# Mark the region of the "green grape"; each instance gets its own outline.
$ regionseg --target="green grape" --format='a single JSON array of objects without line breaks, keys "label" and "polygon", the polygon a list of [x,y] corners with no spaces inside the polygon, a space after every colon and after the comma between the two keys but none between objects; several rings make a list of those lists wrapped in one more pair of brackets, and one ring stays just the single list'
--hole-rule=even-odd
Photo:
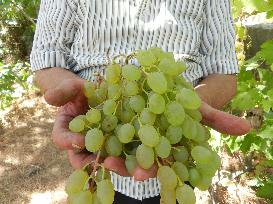
[{"label": "green grape", "polygon": [[179,204],[194,204],[196,203],[196,199],[194,191],[189,185],[185,184],[182,186],[180,186],[176,188],[176,198]]},{"label": "green grape", "polygon": [[125,110],[132,110],[131,106],[130,105],[130,98],[128,97],[124,97],[122,101],[122,108]]},{"label": "green grape", "polygon": [[174,56],[172,52],[164,52],[161,48],[155,47],[153,47],[148,50],[151,51],[156,58],[160,61],[163,59],[167,58],[167,59],[175,61]]},{"label": "green grape", "polygon": [[114,132],[117,137],[118,133],[118,132],[120,128],[122,125],[123,124],[118,124],[114,131]]},{"label": "green grape", "polygon": [[209,162],[212,158],[212,152],[206,148],[202,146],[195,146],[191,151],[191,155],[196,162],[201,164],[205,164]]},{"label": "green grape", "polygon": [[144,169],[150,169],[154,163],[154,152],[152,148],[147,146],[143,144],[142,144],[138,146],[136,152],[136,158],[139,165]]},{"label": "green grape", "polygon": [[106,101],[105,102],[103,106],[103,111],[105,115],[112,115],[114,112],[116,108],[116,104],[117,105],[115,101],[111,99],[110,99]]},{"label": "green grape", "polygon": [[205,163],[198,163],[197,162],[196,167],[201,174],[208,177],[213,177],[215,174],[217,170],[220,166],[221,164],[221,160],[217,153],[215,152],[211,152],[212,156],[211,160],[209,162]]},{"label": "green grape", "polygon": [[196,187],[199,183],[201,179],[201,175],[200,174],[196,168],[190,168],[189,171],[189,181],[192,186]]},{"label": "green grape", "polygon": [[156,147],[155,146],[155,151],[158,157],[165,158],[169,157],[171,150],[171,145],[168,139],[167,138],[162,136],[161,138],[160,136],[160,141]]},{"label": "green grape", "polygon": [[147,124],[152,125],[154,124],[156,119],[156,115],[148,110],[146,107],[145,110],[144,108],[140,115],[140,118],[139,118],[142,124],[145,125]]},{"label": "green grape", "polygon": [[144,99],[143,97],[139,95],[136,95],[131,97],[129,102],[131,109],[138,113],[142,111],[145,107],[146,104]]},{"label": "green grape", "polygon": [[135,115],[135,113],[131,110],[124,110],[120,112],[118,117],[119,117],[120,120],[124,123],[130,123],[133,118]]},{"label": "green grape", "polygon": [[154,72],[150,73],[147,77],[147,82],[149,87],[155,92],[159,94],[164,94],[167,90],[167,81],[163,73],[157,72]]},{"label": "green grape", "polygon": [[152,113],[156,114],[160,114],[164,112],[165,108],[165,101],[163,97],[159,94],[153,93],[155,94],[152,94],[149,98],[149,109]]},{"label": "green grape", "polygon": [[111,179],[111,175],[109,171],[102,168],[98,168],[97,172],[96,173],[96,181],[99,182],[103,180],[108,179],[110,180]]},{"label": "green grape", "polygon": [[166,137],[167,137],[171,144],[177,144],[182,138],[182,136],[183,132],[181,127],[177,126],[169,126],[166,132]]},{"label": "green grape", "polygon": [[83,117],[76,117],[70,121],[69,126],[69,130],[70,130],[75,133],[78,133],[83,131],[85,127],[85,123],[83,119],[81,118]]},{"label": "green grape", "polygon": [[124,80],[122,86],[122,92],[123,96],[133,96],[138,94],[139,92],[139,88],[137,82],[133,81]]},{"label": "green grape", "polygon": [[177,184],[177,176],[173,169],[168,166],[160,166],[157,173],[157,177],[159,181],[163,188],[167,190],[174,189],[176,188]]},{"label": "green grape", "polygon": [[168,128],[170,125],[165,115],[163,113],[160,117],[160,128],[162,128],[164,130],[168,129]]},{"label": "green grape", "polygon": [[70,195],[74,194],[79,193],[84,190],[85,187],[89,176],[86,171],[80,170],[75,170],[69,177],[66,184],[65,189],[66,193],[69,195]]},{"label": "green grape", "polygon": [[88,99],[88,106],[93,108],[97,106],[98,105],[100,104],[97,103],[97,99],[95,93],[94,95],[90,95],[92,96],[86,99]]},{"label": "green grape", "polygon": [[212,177],[202,176],[201,177],[200,181],[196,187],[202,191],[204,191],[208,190],[211,185],[212,181]]},{"label": "green grape", "polygon": [[117,156],[121,155],[122,151],[122,145],[119,140],[116,136],[112,136],[108,137],[105,143],[105,148],[107,152],[110,156]]},{"label": "green grape", "polygon": [[176,204],[176,193],[175,189],[166,189],[162,187],[161,189],[160,196],[161,197],[160,204]]},{"label": "green grape", "polygon": [[206,130],[199,122],[195,122],[196,132],[197,130],[196,137],[192,139],[194,140],[194,141],[200,144],[202,144],[209,139],[209,135],[208,135]]},{"label": "green grape", "polygon": [[120,81],[121,70],[121,66],[117,64],[115,64],[108,66],[106,69],[106,81],[111,84],[114,84]]},{"label": "green grape", "polygon": [[108,98],[111,99],[116,100],[120,98],[121,94],[121,90],[122,90],[120,85],[118,84],[109,84],[108,87]]},{"label": "green grape", "polygon": [[137,166],[137,161],[136,156],[130,155],[126,155],[125,165],[127,170],[130,174],[133,174],[134,171]]},{"label": "green grape", "polygon": [[151,147],[155,147],[159,142],[159,135],[155,128],[153,126],[149,125],[144,125],[139,129],[138,134],[140,139],[142,143],[146,145],[147,146]]},{"label": "green grape", "polygon": [[173,78],[170,76],[166,75],[165,77],[167,81],[167,89],[170,90],[174,89],[175,85]]},{"label": "green grape", "polygon": [[110,132],[114,130],[117,126],[118,121],[117,117],[113,115],[108,115],[110,116],[106,116],[102,122],[101,126],[103,131],[108,132]]},{"label": "green grape", "polygon": [[102,131],[96,128],[92,129],[90,129],[87,133],[85,137],[85,143],[86,149],[90,152],[95,152],[99,150],[102,146],[104,141],[104,137]]},{"label": "green grape", "polygon": [[110,180],[104,180],[97,183],[97,195],[99,199],[102,204],[112,204],[114,201],[114,197],[115,193],[113,185]]},{"label": "green grape", "polygon": [[194,120],[198,122],[200,122],[202,120],[202,116],[199,110],[195,110],[185,109],[186,114],[187,114]]},{"label": "green grape", "polygon": [[181,75],[187,68],[185,62],[181,61],[177,61],[176,64],[177,72],[177,76]]},{"label": "green grape", "polygon": [[196,124],[193,120],[192,118],[187,115],[185,115],[185,119],[182,125],[183,133],[184,136],[189,139],[195,139],[195,138],[197,135],[197,131]]},{"label": "green grape", "polygon": [[122,75],[126,80],[133,81],[138,81],[141,77],[141,72],[139,68],[133,65],[126,65],[122,67]]},{"label": "green grape", "polygon": [[138,53],[137,51],[136,58],[142,67],[143,66],[148,66],[148,67],[153,65],[155,64],[157,60],[156,58],[151,51],[139,51]]},{"label": "green grape", "polygon": [[161,60],[158,66],[159,70],[165,74],[171,76],[177,76],[178,74],[177,66],[176,65],[175,61],[174,61],[171,59],[165,58]]},{"label": "green grape", "polygon": [[96,190],[93,195],[93,203],[88,203],[91,204],[102,204],[99,199],[97,195],[97,194]]},{"label": "green grape", "polygon": [[94,97],[97,104],[101,104],[102,103],[106,100],[107,96],[107,92],[105,92],[105,90],[100,88],[95,90],[95,95]]},{"label": "green grape", "polygon": [[135,132],[136,136],[138,136],[139,138],[138,132],[140,128],[140,125],[138,119],[136,118],[135,120],[134,118],[133,125],[135,129],[135,131],[136,133]]},{"label": "green grape", "polygon": [[93,83],[89,82],[85,82],[83,87],[83,91],[84,95],[88,98],[92,98],[90,97],[93,96],[95,91],[95,85]]},{"label": "green grape", "polygon": [[101,112],[97,109],[90,109],[86,114],[86,118],[90,123],[95,124],[99,123],[101,119]]},{"label": "green grape", "polygon": [[178,163],[177,161],[173,163],[172,168],[175,172],[181,181],[188,181],[189,179],[189,173],[187,168],[183,163],[179,162]]},{"label": "green grape", "polygon": [[75,194],[72,195],[68,197],[68,204],[92,204],[93,196],[91,192],[89,191],[85,191]]},{"label": "green grape", "polygon": [[172,151],[173,157],[174,155],[175,160],[183,163],[187,161],[189,157],[189,154],[187,149],[185,148],[187,147],[182,146],[178,146],[177,148]]},{"label": "green grape", "polygon": [[186,79],[181,76],[176,76],[174,80],[177,88],[185,88],[193,90],[194,89],[192,84],[186,81]]},{"label": "green grape", "polygon": [[119,128],[117,136],[121,143],[127,143],[131,142],[135,134],[135,131],[134,126],[128,123],[123,125]]},{"label": "green grape", "polygon": [[180,89],[176,96],[176,100],[183,105],[183,107],[188,109],[195,110],[199,108],[200,108],[201,104],[201,100],[197,94],[197,93],[192,90],[184,88]]},{"label": "green grape", "polygon": [[184,120],[185,116],[184,107],[177,102],[170,102],[166,107],[165,113],[164,113],[169,123],[174,126],[178,126],[182,124]]}]

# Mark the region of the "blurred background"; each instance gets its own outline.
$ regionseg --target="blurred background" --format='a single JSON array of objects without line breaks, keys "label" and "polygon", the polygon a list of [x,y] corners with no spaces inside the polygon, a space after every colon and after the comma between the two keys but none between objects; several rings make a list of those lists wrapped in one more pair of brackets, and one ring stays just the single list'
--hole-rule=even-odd
[{"label": "blurred background", "polygon": [[[4,204],[13,203],[49,204],[54,203],[66,203],[66,195],[64,191],[65,181],[72,170],[67,161],[66,154],[56,149],[52,143],[50,137],[56,108],[48,106],[44,101],[40,93],[32,83],[32,74],[29,67],[29,56],[31,49],[37,15],[39,8],[39,0],[0,0],[0,203]],[[231,0],[237,35],[236,49],[241,70],[238,83],[238,93],[232,102],[225,107],[226,111],[246,118],[252,123],[254,130],[250,133],[242,137],[232,137],[212,131],[211,145],[215,148],[222,159],[222,165],[213,180],[213,184],[207,192],[197,192],[198,198],[198,203],[244,204],[261,203],[273,203],[273,0]]]}]

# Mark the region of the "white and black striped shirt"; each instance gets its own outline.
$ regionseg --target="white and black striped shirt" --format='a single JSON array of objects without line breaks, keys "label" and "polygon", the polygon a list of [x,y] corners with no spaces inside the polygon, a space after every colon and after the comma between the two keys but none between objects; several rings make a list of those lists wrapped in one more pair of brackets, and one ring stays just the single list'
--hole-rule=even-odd
[{"label": "white and black striped shirt", "polygon": [[[41,4],[31,57],[31,65],[33,71],[45,68],[56,67],[68,69],[87,80],[93,80],[93,73],[100,72],[102,67],[112,58],[120,54],[130,54],[132,51],[152,47],[160,47],[164,50],[174,52],[176,60],[183,60],[187,63],[188,68],[184,75],[189,82],[195,83],[202,78],[214,73],[227,74],[234,74],[239,72],[235,50],[235,33],[229,0],[41,0]],[[112,172],[112,180],[116,191],[140,200],[159,195],[159,185],[157,179],[150,179],[144,182],[137,182],[130,178],[121,177]]]}]

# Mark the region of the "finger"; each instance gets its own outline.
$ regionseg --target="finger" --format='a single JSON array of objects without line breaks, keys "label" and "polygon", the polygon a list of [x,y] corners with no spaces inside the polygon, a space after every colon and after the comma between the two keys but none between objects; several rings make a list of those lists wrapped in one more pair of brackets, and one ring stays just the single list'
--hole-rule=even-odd
[{"label": "finger", "polygon": [[56,88],[47,90],[44,97],[48,104],[55,106],[61,106],[71,101],[77,96],[82,95],[81,97],[84,98],[83,95],[83,91],[82,93],[84,83],[85,81],[81,79],[67,79],[58,85]]},{"label": "finger", "polygon": [[133,176],[135,180],[139,181],[143,181],[147,179],[156,177],[157,173],[158,167],[155,163],[150,169],[146,170],[145,170],[139,166],[138,165],[134,171]]},{"label": "finger", "polygon": [[244,119],[227,113],[213,108],[207,104],[203,103],[200,109],[203,118],[202,123],[222,133],[236,136],[243,135],[247,133],[251,130],[251,126],[249,122],[248,121]]},{"label": "finger", "polygon": [[65,107],[61,107],[58,112],[56,116],[55,122],[53,127],[52,136],[53,141],[55,145],[56,145],[61,149],[72,150],[76,148],[77,149],[84,149],[85,147],[85,141],[84,136],[78,133],[74,133],[70,131],[69,132],[68,126],[70,121],[72,120],[73,116],[69,115],[65,109]]},{"label": "finger", "polygon": [[87,164],[91,164],[96,158],[96,155],[89,153],[85,152],[79,153],[77,153],[72,150],[68,150],[68,157],[72,167],[75,169],[79,169],[83,167]]},{"label": "finger", "polygon": [[125,160],[123,158],[110,156],[111,157],[107,157],[104,161],[104,164],[103,164],[105,168],[111,171],[115,172],[120,175],[123,176],[130,176],[130,175],[125,166]]}]

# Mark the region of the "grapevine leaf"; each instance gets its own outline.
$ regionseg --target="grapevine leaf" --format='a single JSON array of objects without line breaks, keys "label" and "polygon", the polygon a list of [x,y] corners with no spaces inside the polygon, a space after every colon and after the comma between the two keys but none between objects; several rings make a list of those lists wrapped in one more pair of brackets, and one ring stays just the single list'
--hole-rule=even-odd
[{"label": "grapevine leaf", "polygon": [[263,131],[258,134],[259,137],[266,139],[273,139],[273,127],[267,126]]},{"label": "grapevine leaf", "polygon": [[252,97],[248,92],[243,92],[239,94],[238,94],[233,101],[231,105],[233,109],[246,110],[253,108],[255,106],[255,102]]},{"label": "grapevine leaf", "polygon": [[272,53],[273,47],[273,40],[270,40],[268,41],[263,44],[262,43],[261,50],[258,54],[258,55],[266,60],[267,64],[271,65],[272,63],[273,65],[273,57]]},{"label": "grapevine leaf", "polygon": [[257,191],[257,196],[264,198],[273,199],[273,183],[266,183],[264,186],[260,187]]}]

